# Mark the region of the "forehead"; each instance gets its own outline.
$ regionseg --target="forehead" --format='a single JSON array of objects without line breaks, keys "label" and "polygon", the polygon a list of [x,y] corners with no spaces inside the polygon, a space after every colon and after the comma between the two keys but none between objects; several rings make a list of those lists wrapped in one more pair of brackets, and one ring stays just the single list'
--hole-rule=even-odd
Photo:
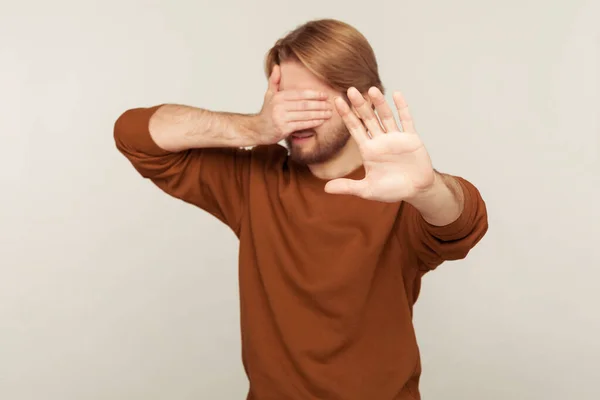
[{"label": "forehead", "polygon": [[280,67],[281,69],[281,73],[280,90],[301,90],[305,89],[322,90],[326,90],[330,88],[327,85],[310,72],[306,67],[299,62],[290,60],[281,63]]}]

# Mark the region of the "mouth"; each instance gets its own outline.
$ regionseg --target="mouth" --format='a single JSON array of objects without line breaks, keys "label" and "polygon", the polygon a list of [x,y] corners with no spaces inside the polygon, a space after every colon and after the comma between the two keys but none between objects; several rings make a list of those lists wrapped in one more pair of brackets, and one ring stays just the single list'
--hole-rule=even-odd
[{"label": "mouth", "polygon": [[302,131],[298,131],[291,134],[291,137],[294,142],[302,142],[307,140],[313,137],[315,133],[314,131],[310,130],[304,130]]}]

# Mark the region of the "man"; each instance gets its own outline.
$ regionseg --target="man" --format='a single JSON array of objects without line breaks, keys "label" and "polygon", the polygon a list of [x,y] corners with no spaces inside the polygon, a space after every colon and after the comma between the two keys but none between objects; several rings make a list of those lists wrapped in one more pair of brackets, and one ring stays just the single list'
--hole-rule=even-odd
[{"label": "man", "polygon": [[[487,231],[486,207],[477,189],[465,179],[436,172],[413,124],[407,105],[400,92],[393,95],[401,126],[397,125],[391,107],[386,103],[373,50],[362,34],[347,24],[332,19],[307,22],[278,41],[265,59],[269,84],[260,113],[252,115],[219,112],[173,104],[127,110],[115,123],[115,144],[141,174],[170,195],[206,210],[231,228],[240,240],[239,268],[243,361],[250,385],[248,400],[312,399],[369,400],[420,399],[418,383],[421,372],[419,353],[412,323],[412,309],[420,290],[421,277],[444,261],[462,259]],[[286,148],[277,144],[285,139]]]}]

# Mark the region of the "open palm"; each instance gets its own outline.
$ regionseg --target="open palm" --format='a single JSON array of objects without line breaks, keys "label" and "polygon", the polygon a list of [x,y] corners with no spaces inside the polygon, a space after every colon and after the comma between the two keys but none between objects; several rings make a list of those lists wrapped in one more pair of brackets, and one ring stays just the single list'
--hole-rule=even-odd
[{"label": "open palm", "polygon": [[[363,180],[352,180],[343,178],[331,180],[324,189],[329,193],[346,194],[359,196],[367,199],[388,202],[394,202],[409,199],[431,187],[434,181],[435,175],[429,155],[415,130],[414,125],[405,100],[399,92],[394,93],[394,102],[398,111],[401,128],[397,125],[394,116],[381,91],[376,88],[371,88],[368,93],[371,103],[366,100],[356,88],[350,88],[347,96],[360,117],[354,113],[343,99],[339,98],[335,101],[336,107],[350,133],[358,143],[366,174]],[[375,106],[376,114],[371,105]]]}]

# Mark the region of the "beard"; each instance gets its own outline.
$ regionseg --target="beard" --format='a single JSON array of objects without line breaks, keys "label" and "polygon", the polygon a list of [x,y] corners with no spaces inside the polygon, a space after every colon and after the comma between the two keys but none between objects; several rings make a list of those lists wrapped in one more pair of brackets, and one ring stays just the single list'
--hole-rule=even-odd
[{"label": "beard", "polygon": [[318,164],[324,163],[332,158],[342,150],[350,139],[351,135],[344,124],[325,134],[318,134],[313,130],[313,136],[309,139],[313,143],[299,144],[295,144],[290,136],[285,141],[291,159],[296,162],[303,165]]}]

